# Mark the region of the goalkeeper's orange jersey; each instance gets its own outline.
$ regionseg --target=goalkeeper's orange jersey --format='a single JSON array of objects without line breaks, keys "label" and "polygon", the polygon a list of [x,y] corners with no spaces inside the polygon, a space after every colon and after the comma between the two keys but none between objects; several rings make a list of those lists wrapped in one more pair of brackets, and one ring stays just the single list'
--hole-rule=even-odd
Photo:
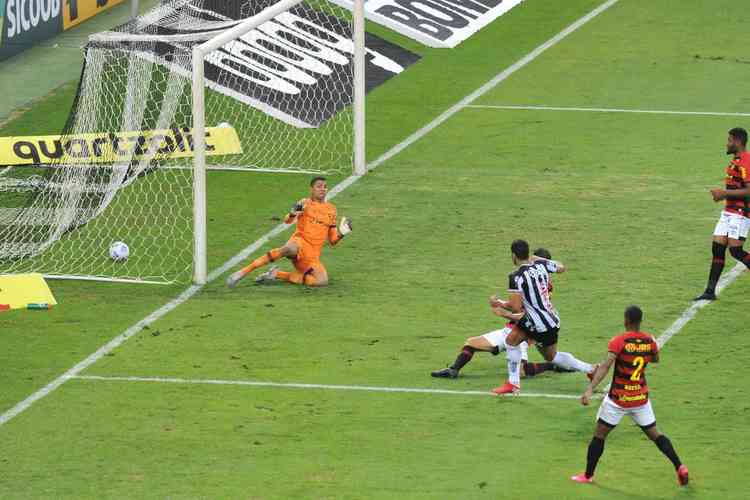
[{"label": "goalkeeper's orange jersey", "polygon": [[307,242],[316,247],[322,247],[329,237],[329,233],[336,227],[337,212],[335,206],[328,202],[319,202],[309,199],[305,203],[303,213],[298,217],[296,230],[294,235],[302,238]]}]

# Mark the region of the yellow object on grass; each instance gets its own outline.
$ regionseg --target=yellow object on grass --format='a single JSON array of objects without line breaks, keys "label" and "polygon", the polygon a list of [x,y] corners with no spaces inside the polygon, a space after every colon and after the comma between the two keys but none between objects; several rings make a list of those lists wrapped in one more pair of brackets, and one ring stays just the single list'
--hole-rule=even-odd
[{"label": "yellow object on grass", "polygon": [[[52,293],[42,275],[37,273],[32,274],[12,275],[0,275],[0,310],[5,309],[25,309],[30,307],[44,309],[51,307],[57,303]],[[46,304],[48,307],[41,307]]]}]

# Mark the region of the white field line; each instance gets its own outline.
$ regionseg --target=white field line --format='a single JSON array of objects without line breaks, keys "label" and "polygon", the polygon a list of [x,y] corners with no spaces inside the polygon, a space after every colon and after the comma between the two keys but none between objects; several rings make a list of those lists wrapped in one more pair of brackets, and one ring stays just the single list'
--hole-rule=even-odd
[{"label": "white field line", "polygon": [[[711,303],[711,301],[695,301],[689,308],[684,311],[680,317],[657,338],[657,343],[660,349],[675,335],[696,315],[698,311]],[[738,263],[727,273],[723,274],[717,286],[716,292],[717,296],[740,276],[746,268],[742,263]]]},{"label": "white field line", "polygon": [[738,112],[689,111],[669,110],[624,109],[622,108],[606,108],[572,107],[538,106],[513,105],[467,105],[466,108],[483,109],[514,110],[547,111],[580,112],[613,113],[652,114],[659,115],[682,115],[705,116],[720,116],[749,117],[750,113]]},{"label": "white field line", "polygon": [[[685,325],[695,317],[699,310],[709,305],[711,301],[705,300],[700,301],[696,301],[681,314],[656,340],[660,350],[670,339],[680,332]],[[743,264],[738,263],[728,273],[724,273],[717,284],[716,293],[717,296],[740,276],[746,268]],[[605,394],[608,393],[611,383],[609,383],[600,391]]]},{"label": "white field line", "polygon": [[[548,49],[552,47],[597,16],[617,3],[620,0],[608,0],[542,44],[518,61],[497,75],[484,85],[461,100],[439,116],[395,146],[368,165],[368,169],[374,169],[406,148],[430,132],[449,118],[520,69],[527,65]],[[171,301],[136,323],[60,376],[0,415],[0,426],[5,424],[39,400],[50,394],[71,378],[79,374],[134,335],[195,295],[203,286],[192,285]],[[209,283],[228,271],[290,226],[280,224],[209,274],[207,281]],[[329,194],[329,200],[356,182],[360,177],[352,175],[334,187]]]},{"label": "white field line", "polygon": [[[261,381],[229,380],[169,378],[155,377],[109,376],[79,375],[70,378],[81,380],[112,381],[139,382],[166,383],[200,385],[225,385],[263,387],[309,389],[360,391],[388,393],[409,393],[432,394],[495,396],[491,391],[431,389],[427,388],[395,387],[377,386],[342,385],[299,383],[285,383]],[[518,396],[541,398],[570,399],[578,399],[581,395],[532,393],[521,392]]]}]

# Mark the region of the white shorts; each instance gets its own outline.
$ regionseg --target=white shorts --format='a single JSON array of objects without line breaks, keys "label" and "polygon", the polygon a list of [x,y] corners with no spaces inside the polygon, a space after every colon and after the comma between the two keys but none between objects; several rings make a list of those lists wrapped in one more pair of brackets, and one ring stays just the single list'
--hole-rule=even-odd
[{"label": "white shorts", "polygon": [[750,219],[744,216],[738,214],[722,211],[714,231],[714,236],[726,236],[732,239],[739,240],[743,240],[747,238],[750,227]]},{"label": "white shorts", "polygon": [[[498,347],[500,351],[505,350],[505,341],[508,335],[511,333],[512,329],[508,327],[502,329],[489,332],[481,336],[493,347]],[[519,346],[521,350],[523,360],[528,361],[528,344],[525,340]]]},{"label": "white shorts", "polygon": [[641,427],[648,427],[654,424],[656,420],[651,404],[650,399],[646,404],[630,408],[625,408],[618,405],[610,399],[608,395],[603,400],[596,418],[600,419],[613,427],[618,425],[624,415],[629,415],[636,424]]}]

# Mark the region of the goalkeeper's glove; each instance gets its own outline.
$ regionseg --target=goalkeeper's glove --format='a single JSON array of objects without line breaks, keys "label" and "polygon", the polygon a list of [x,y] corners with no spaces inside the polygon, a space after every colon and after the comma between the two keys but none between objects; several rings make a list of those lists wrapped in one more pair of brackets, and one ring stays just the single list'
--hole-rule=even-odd
[{"label": "goalkeeper's glove", "polygon": [[351,219],[347,218],[348,217],[343,217],[339,225],[338,230],[339,234],[341,237],[345,236],[351,232],[352,230],[352,226]]},{"label": "goalkeeper's glove", "polygon": [[289,212],[289,217],[292,218],[296,217],[299,213],[303,212],[304,208],[304,204],[300,201],[293,205]]}]

